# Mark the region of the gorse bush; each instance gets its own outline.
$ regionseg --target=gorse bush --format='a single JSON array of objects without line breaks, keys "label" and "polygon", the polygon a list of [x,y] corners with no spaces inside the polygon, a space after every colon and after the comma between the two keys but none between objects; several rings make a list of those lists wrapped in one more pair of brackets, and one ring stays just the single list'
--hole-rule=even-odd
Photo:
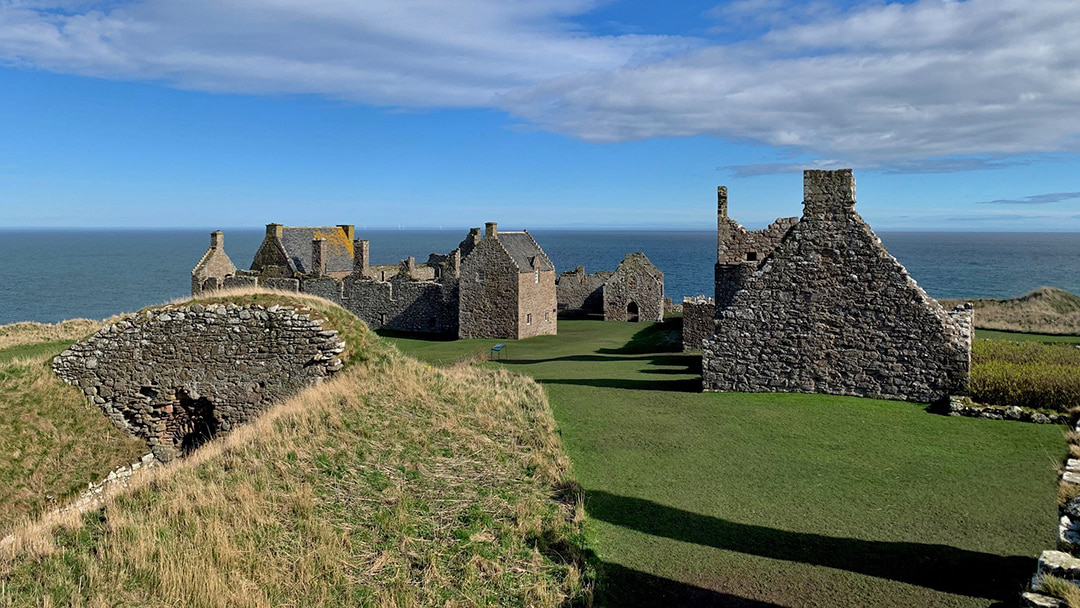
[{"label": "gorse bush", "polygon": [[1051,345],[1033,342],[1022,343],[996,340],[977,340],[973,345],[970,390],[972,399],[978,403],[1049,409],[1064,411],[1080,405],[1080,348],[1066,344]]}]

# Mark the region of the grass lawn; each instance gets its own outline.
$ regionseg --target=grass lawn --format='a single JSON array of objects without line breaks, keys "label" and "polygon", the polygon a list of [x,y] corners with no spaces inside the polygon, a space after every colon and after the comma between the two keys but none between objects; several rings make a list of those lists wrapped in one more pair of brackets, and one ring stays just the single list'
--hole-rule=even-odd
[{"label": "grass lawn", "polygon": [[[813,395],[699,394],[700,356],[679,353],[678,325],[559,321],[559,335],[506,343],[502,365],[543,382],[578,479],[586,490],[587,535],[603,572],[598,606],[973,606],[1012,605],[1032,573],[1038,552],[1053,546],[1056,527],[1056,468],[1066,452],[1062,427],[937,416],[911,403]],[[394,337],[402,351],[430,362],[444,362],[470,356],[485,356],[496,339],[441,342]]]},{"label": "grass lawn", "polygon": [[975,336],[978,339],[989,339],[1024,342],[1033,341],[1049,343],[1080,343],[1080,336],[1074,335],[1057,335],[1025,333],[1011,332],[981,329],[976,329]]}]

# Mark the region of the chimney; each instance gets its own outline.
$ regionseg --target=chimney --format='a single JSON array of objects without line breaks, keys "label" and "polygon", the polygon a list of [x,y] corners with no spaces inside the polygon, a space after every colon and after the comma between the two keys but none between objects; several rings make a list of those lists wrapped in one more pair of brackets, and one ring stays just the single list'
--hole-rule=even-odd
[{"label": "chimney", "polygon": [[350,242],[355,240],[355,232],[354,225],[337,225],[345,232],[346,240]]},{"label": "chimney", "polygon": [[316,276],[325,276],[326,272],[326,265],[325,248],[326,238],[315,238],[312,243],[312,273]]},{"label": "chimney", "polygon": [[842,169],[838,170],[804,170],[804,213],[844,212],[854,209],[855,201],[855,182],[852,169]]},{"label": "chimney", "polygon": [[485,225],[485,236],[497,238],[497,222],[486,222]]},{"label": "chimney", "polygon": [[211,233],[210,248],[215,250],[219,250],[223,249],[223,244],[224,236],[222,231],[218,230]]},{"label": "chimney", "polygon": [[362,278],[368,278],[369,274],[369,240],[354,240],[354,255],[353,274],[359,275]]},{"label": "chimney", "polygon": [[279,240],[283,237],[283,225],[275,223],[271,223],[266,225],[266,238],[275,238]]},{"label": "chimney", "polygon": [[451,276],[456,279],[460,277],[460,272],[461,258],[460,249],[456,249],[450,254],[449,267]]},{"label": "chimney", "polygon": [[717,191],[717,196],[718,218],[728,218],[728,194],[726,186],[718,186]]}]

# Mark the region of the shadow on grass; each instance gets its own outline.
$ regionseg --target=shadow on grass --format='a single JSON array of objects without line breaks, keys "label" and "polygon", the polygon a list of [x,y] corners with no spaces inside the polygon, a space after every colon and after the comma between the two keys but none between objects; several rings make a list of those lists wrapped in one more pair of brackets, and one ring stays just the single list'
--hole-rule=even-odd
[{"label": "shadow on grass", "polygon": [[602,354],[638,354],[682,351],[682,317],[673,317],[657,323],[652,324],[635,333],[627,343],[618,349],[599,349],[595,352]]},{"label": "shadow on grass", "polygon": [[590,386],[604,388],[614,388],[636,390],[678,392],[700,393],[702,388],[702,382],[700,378],[695,378],[672,380],[642,380],[611,378],[570,379],[549,379],[540,378],[536,380],[542,384],[552,384]]},{"label": "shadow on grass", "polygon": [[1035,559],[1030,557],[1003,556],[960,549],[946,545],[862,540],[793,532],[734,522],[662,505],[648,500],[620,496],[601,491],[586,491],[586,509],[589,516],[605,522],[661,537],[753,555],[839,569],[961,595],[1014,602],[1035,569]]},{"label": "shadow on grass", "polygon": [[599,566],[600,580],[596,596],[596,606],[603,608],[631,608],[678,607],[707,608],[717,607],[734,608],[779,608],[780,605],[731,595],[660,577],[612,563],[602,562]]}]

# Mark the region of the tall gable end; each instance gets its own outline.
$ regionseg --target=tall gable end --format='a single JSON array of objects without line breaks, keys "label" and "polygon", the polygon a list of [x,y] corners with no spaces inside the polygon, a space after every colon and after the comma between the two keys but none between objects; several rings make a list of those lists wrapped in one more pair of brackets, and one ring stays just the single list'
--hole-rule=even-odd
[{"label": "tall gable end", "polygon": [[912,280],[905,269],[886,249],[855,210],[854,180],[850,170],[838,171],[807,171],[804,176],[804,213],[766,260],[742,278],[740,288],[726,301],[716,300],[716,334],[703,345],[703,382],[706,390],[756,392],[811,392],[888,398],[927,402],[965,391],[970,363],[970,335]]}]

